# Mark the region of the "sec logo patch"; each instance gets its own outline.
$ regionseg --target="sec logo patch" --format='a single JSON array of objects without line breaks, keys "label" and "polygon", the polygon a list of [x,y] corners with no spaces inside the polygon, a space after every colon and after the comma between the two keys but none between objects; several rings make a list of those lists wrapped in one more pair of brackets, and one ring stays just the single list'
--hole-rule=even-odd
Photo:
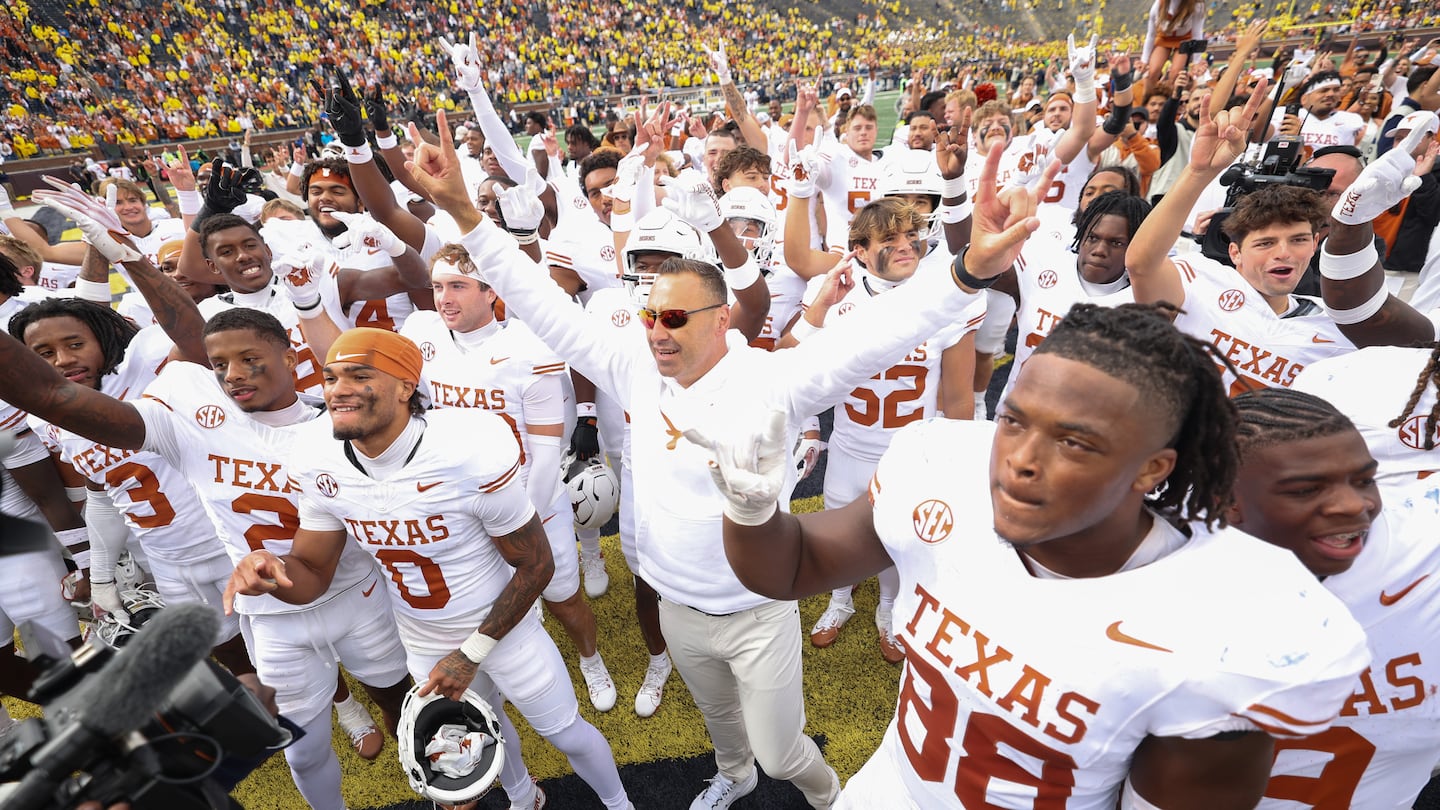
[{"label": "sec logo patch", "polygon": [[321,494],[327,497],[333,498],[338,494],[339,484],[332,476],[327,473],[323,473],[316,477],[316,485]]},{"label": "sec logo patch", "polygon": [[918,538],[928,544],[937,544],[948,538],[954,525],[953,512],[946,502],[930,498],[916,506],[912,513],[912,525]]},{"label": "sec logo patch", "polygon": [[613,245],[601,246],[600,255],[603,261],[607,262],[611,262],[615,260],[615,253]]},{"label": "sec logo patch", "polygon": [[843,315],[847,314],[854,309],[854,304],[851,302],[843,302],[837,309],[837,315]]},{"label": "sec logo patch", "polygon": [[1044,270],[1037,278],[1038,285],[1042,288],[1053,288],[1058,282],[1058,275],[1052,270]]},{"label": "sec logo patch", "polygon": [[420,348],[423,360],[428,361],[432,360],[436,353],[436,346],[431,342],[428,341],[421,343]]},{"label": "sec logo patch", "polygon": [[1237,289],[1230,289],[1221,293],[1218,299],[1218,304],[1221,309],[1226,312],[1233,312],[1241,308],[1245,301],[1245,294],[1241,291]]},{"label": "sec logo patch", "polygon": [[195,414],[195,418],[197,422],[201,427],[209,429],[217,428],[223,424],[225,420],[225,412],[221,407],[214,405],[206,405],[198,409]]},{"label": "sec logo patch", "polygon": [[630,311],[623,309],[617,309],[612,313],[611,320],[613,325],[617,327],[624,327],[628,325],[631,319]]},{"label": "sec logo patch", "polygon": [[[1402,444],[1412,449],[1422,451],[1426,450],[1425,443],[1425,427],[1429,415],[1416,415],[1404,422],[1398,429],[1398,436]],[[1440,423],[1438,423],[1433,437],[1440,445]]]}]

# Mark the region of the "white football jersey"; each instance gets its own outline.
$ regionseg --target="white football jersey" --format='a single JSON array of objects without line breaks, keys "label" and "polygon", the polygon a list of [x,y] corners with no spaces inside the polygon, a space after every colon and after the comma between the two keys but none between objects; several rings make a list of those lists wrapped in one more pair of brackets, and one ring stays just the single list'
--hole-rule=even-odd
[{"label": "white football jersey", "polygon": [[[807,282],[792,271],[781,261],[775,261],[765,278],[771,300],[769,311],[759,334],[751,345],[772,351],[795,315],[801,311],[806,290]],[[781,247],[778,243],[775,248],[777,259],[780,255]]]},{"label": "white football jersey", "polygon": [[[1044,171],[1061,139],[1068,133],[1068,129],[1053,131],[1041,126],[1023,138],[1016,140],[1026,144],[1018,149],[1008,149],[1002,160],[1002,168],[1014,168],[1002,184],[1015,187],[1024,186],[1033,188],[1038,184]],[[1082,148],[1077,156],[1061,168],[1046,195],[1040,202],[1041,206],[1054,206],[1072,212],[1078,208],[1080,194],[1095,164],[1090,160],[1087,149]]]},{"label": "white football jersey", "polygon": [[1134,301],[1133,293],[1128,284],[1122,289],[1099,295],[1092,295],[1081,282],[1076,255],[1067,248],[1069,244],[1042,238],[1031,238],[1025,244],[1015,266],[1015,272],[1020,294],[1020,304],[1017,310],[1018,333],[1011,380],[1036,348],[1076,303],[1090,303],[1110,307]]},{"label": "white football jersey", "polygon": [[931,419],[897,433],[871,484],[874,528],[901,577],[893,630],[907,650],[896,713],[876,753],[848,785],[842,802],[849,807],[968,808],[1114,809],[1136,748],[1148,736],[1202,739],[1227,731],[1261,729],[1278,736],[1310,735],[1329,727],[1369,659],[1363,632],[1341,604],[1288,552],[1229,529],[1187,540],[1157,517],[1154,528],[1179,548],[1149,564],[1100,578],[1043,579],[1032,575],[1018,553],[994,533],[989,477],[993,423]]},{"label": "white football jersey", "polygon": [[[615,287],[595,292],[586,305],[588,315],[626,335],[625,340],[632,340],[637,351],[648,351],[644,328],[637,313],[639,308],[632,300],[627,290],[622,287]],[[597,424],[602,445],[607,455],[620,457],[623,464],[628,465],[630,456],[630,436],[629,419],[622,406],[611,394],[597,387],[596,394]]]},{"label": "white football jersey", "polygon": [[1262,296],[1234,269],[1196,254],[1173,260],[1185,290],[1182,312],[1174,321],[1177,329],[1212,345],[1236,366],[1240,379],[1222,367],[1223,381],[1232,396],[1254,387],[1289,387],[1299,372],[1313,362],[1355,350],[1353,345],[1340,331],[1317,300],[1292,295],[1298,314],[1282,317],[1276,314]]},{"label": "white football jersey", "polygon": [[845,250],[848,244],[849,226],[854,213],[878,195],[878,182],[883,170],[883,152],[876,148],[869,158],[863,158],[845,145],[831,143],[826,147],[836,152],[827,165],[823,165],[817,174],[816,187],[822,196],[826,221],[826,245],[832,249]]},{"label": "white football jersey", "polygon": [[1440,519],[1430,508],[1387,508],[1371,526],[1362,551],[1348,571],[1325,578],[1323,586],[1342,600],[1365,631],[1373,662],[1352,684],[1353,691],[1332,728],[1314,737],[1277,740],[1274,770],[1261,809],[1288,810],[1298,806],[1320,808],[1409,808],[1430,778],[1431,770],[1440,760],[1440,695],[1440,657],[1435,651],[1440,639],[1440,555]]},{"label": "white football jersey", "polygon": [[[851,391],[842,405],[835,408],[830,445],[850,456],[869,461],[878,461],[898,428],[938,415],[942,352],[979,327],[985,316],[984,298],[978,295],[947,327],[911,350],[903,359]],[[826,318],[843,318],[859,307],[866,306],[891,284],[861,271],[853,288],[832,310]],[[823,276],[811,284],[816,291]]]},{"label": "white football jersey", "polygon": [[[308,248],[328,257],[331,280],[322,289],[322,302],[331,318],[342,330],[354,327],[369,327],[397,331],[415,308],[407,293],[397,293],[382,299],[352,302],[348,309],[343,309],[332,278],[340,267],[369,271],[392,267],[395,260],[369,240],[360,240],[342,249],[323,233],[313,220],[270,220],[261,230],[262,236],[275,255]],[[370,214],[362,212],[358,215],[370,220]]]},{"label": "white football jersey", "polygon": [[0,457],[0,513],[13,517],[45,521],[40,511],[8,473],[8,469],[17,469],[42,460],[49,462],[49,452],[28,424],[28,414],[0,400],[0,434],[15,440],[9,451]]},{"label": "white football jersey", "polygon": [[544,264],[574,271],[586,287],[578,295],[583,304],[599,290],[621,286],[612,231],[587,209],[567,219],[553,231],[544,251]]},{"label": "white football jersey", "polygon": [[[323,395],[323,360],[310,347],[299,326],[300,321],[286,288],[276,278],[267,289],[254,293],[223,293],[204,300],[198,305],[202,315],[207,321],[219,312],[236,307],[244,307],[265,311],[276,317],[287,332],[291,347],[296,353],[296,364],[294,372],[297,392],[318,397]],[[331,282],[329,289],[334,290]]]},{"label": "white football jersey", "polygon": [[1440,467],[1440,424],[1430,431],[1433,448],[1426,450],[1426,427],[1429,415],[1436,406],[1436,387],[1428,381],[1414,407],[1397,428],[1388,424],[1401,416],[1416,384],[1431,355],[1431,349],[1382,346],[1364,348],[1313,363],[1296,377],[1292,388],[1316,395],[1328,401],[1351,420],[1360,431],[1370,452],[1379,463],[1376,478],[1384,490],[1412,485],[1417,479],[1427,478]]},{"label": "white football jersey", "polygon": [[345,454],[347,443],[333,439],[329,418],[316,419],[298,433],[289,467],[301,495],[305,528],[321,531],[345,530],[384,568],[401,637],[412,651],[426,639],[452,638],[476,628],[512,576],[512,570],[490,539],[516,532],[535,514],[520,480],[519,447],[509,426],[497,415],[478,409],[451,408],[426,413],[424,430],[414,455],[388,480],[376,480],[360,470]]},{"label": "white football jersey", "polygon": [[[1301,141],[1307,149],[1307,154],[1321,148],[1338,145],[1353,146],[1357,144],[1358,136],[1366,127],[1365,120],[1358,115],[1344,110],[1337,110],[1325,119],[1316,118],[1302,108],[1298,116],[1302,122],[1300,133]],[[1276,110],[1270,123],[1278,129],[1283,121],[1285,110],[1281,108]]]},{"label": "white football jersey", "polygon": [[[293,407],[293,423],[278,427],[267,426],[246,413],[220,389],[211,371],[193,363],[171,362],[135,405],[145,423],[144,450],[157,453],[191,481],[233,563],[252,551],[265,549],[279,556],[289,552],[298,525],[298,490],[287,473],[286,464],[297,430],[320,415],[320,410],[299,400]],[[325,602],[374,573],[370,558],[348,542],[329,589],[309,605],[291,605],[272,596],[236,596],[236,609],[243,614],[272,614],[303,610]]]}]

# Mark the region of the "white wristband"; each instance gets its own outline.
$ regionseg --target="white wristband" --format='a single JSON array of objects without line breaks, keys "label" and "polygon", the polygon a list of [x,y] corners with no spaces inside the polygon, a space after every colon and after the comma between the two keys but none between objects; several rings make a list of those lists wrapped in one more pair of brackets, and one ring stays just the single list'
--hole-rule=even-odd
[{"label": "white wristband", "polygon": [[819,331],[822,327],[815,326],[802,316],[794,325],[791,329],[790,334],[795,341],[801,341]]},{"label": "white wristband", "polygon": [[957,204],[942,204],[939,213],[939,217],[942,224],[957,224],[967,219],[972,215],[973,207],[967,200]]},{"label": "white wristband", "polygon": [[747,259],[741,266],[733,268],[724,268],[724,276],[727,286],[732,290],[737,291],[746,289],[753,285],[760,279],[761,271],[753,256],[747,253]]},{"label": "white wristband", "polygon": [[373,152],[368,142],[358,146],[345,146],[344,151],[347,162],[353,164],[361,164],[368,163],[373,161]]},{"label": "white wristband", "polygon": [[294,177],[303,177],[305,169],[305,164],[302,162],[295,162],[290,166],[289,174]]},{"label": "white wristband", "polygon": [[72,502],[75,502],[87,500],[88,487],[84,486],[78,487],[65,487],[66,498]]},{"label": "white wristband", "polygon": [[182,216],[189,216],[198,214],[203,205],[203,199],[201,193],[197,190],[176,190],[176,197],[178,209]]},{"label": "white wristband", "polygon": [[498,640],[481,633],[477,630],[470,635],[461,645],[459,650],[468,660],[477,665],[482,664],[485,659],[498,644]]},{"label": "white wristband", "polygon": [[1076,88],[1074,96],[1074,104],[1097,103],[1097,98],[1095,81],[1093,75],[1084,81],[1076,80]]},{"label": "white wristband", "polygon": [[968,184],[962,173],[962,176],[954,178],[944,178],[942,186],[942,198],[950,198],[965,197],[968,192]]},{"label": "white wristband", "polygon": [[74,282],[77,297],[86,300],[99,303],[109,304],[112,298],[111,289],[108,282],[92,281],[84,279],[78,279]]},{"label": "white wristband", "polygon": [[382,150],[394,148],[398,145],[398,137],[393,133],[383,136],[376,135],[376,146]]},{"label": "white wristband", "polygon": [[1373,241],[1360,251],[1351,254],[1335,255],[1328,251],[1328,239],[1322,249],[1319,265],[1320,274],[1325,278],[1340,281],[1357,278],[1372,269],[1379,260],[1379,255]]},{"label": "white wristband", "polygon": [[523,233],[512,233],[518,245],[522,246],[537,243],[539,240],[538,231],[531,231]]},{"label": "white wristband", "polygon": [[1332,321],[1340,325],[1351,325],[1367,320],[1378,312],[1389,298],[1389,293],[1383,283],[1373,296],[1358,307],[1342,310],[1327,308],[1328,313]]},{"label": "white wristband", "polygon": [[610,216],[610,225],[612,232],[618,232],[627,233],[634,230],[635,222],[635,217],[633,207],[631,210],[623,213],[612,212]]},{"label": "white wristband", "polygon": [[577,418],[597,417],[597,412],[596,404],[592,402],[582,402],[577,404]]}]

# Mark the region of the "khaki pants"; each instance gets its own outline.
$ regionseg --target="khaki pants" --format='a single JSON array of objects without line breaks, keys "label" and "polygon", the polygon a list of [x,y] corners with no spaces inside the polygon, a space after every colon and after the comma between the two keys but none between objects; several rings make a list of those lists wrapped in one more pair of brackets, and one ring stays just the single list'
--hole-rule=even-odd
[{"label": "khaki pants", "polygon": [[839,780],[813,741],[804,734],[805,718],[801,662],[802,639],[796,602],[773,602],[728,616],[711,616],[672,602],[661,600],[660,621],[672,660],[704,717],[720,773],[736,783],[748,778],[756,762],[772,777],[793,782],[813,807],[827,808],[838,798]]}]

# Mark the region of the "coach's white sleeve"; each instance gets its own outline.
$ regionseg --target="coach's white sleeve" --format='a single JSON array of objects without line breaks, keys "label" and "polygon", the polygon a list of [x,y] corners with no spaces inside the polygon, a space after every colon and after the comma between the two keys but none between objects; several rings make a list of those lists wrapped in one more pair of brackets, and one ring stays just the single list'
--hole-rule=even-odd
[{"label": "coach's white sleeve", "polygon": [[772,376],[790,413],[797,422],[839,402],[858,385],[904,358],[908,352],[939,332],[978,300],[981,294],[963,292],[954,281],[947,265],[920,269],[911,280],[837,320],[793,348],[772,354],[778,372]]},{"label": "coach's white sleeve", "polygon": [[512,239],[486,217],[479,225],[461,238],[462,243],[510,312],[524,323],[555,353],[628,409],[630,397],[629,386],[637,361],[650,359],[632,348],[625,335],[604,326],[586,315],[582,306],[568,296],[550,279],[547,269],[524,254]]}]

